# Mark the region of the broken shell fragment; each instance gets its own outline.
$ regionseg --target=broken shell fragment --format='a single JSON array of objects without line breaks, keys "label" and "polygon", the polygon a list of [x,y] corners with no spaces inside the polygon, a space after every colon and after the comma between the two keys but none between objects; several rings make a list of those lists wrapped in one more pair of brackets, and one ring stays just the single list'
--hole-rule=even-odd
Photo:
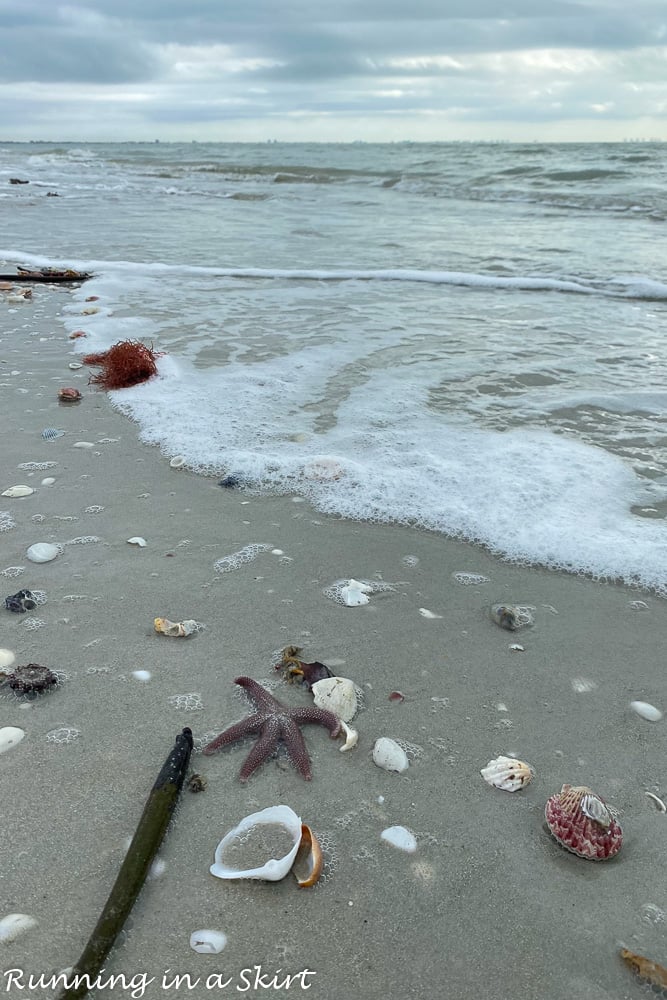
[{"label": "broken shell fragment", "polygon": [[227,942],[227,937],[223,932],[214,930],[203,929],[192,933],[190,937],[190,946],[193,951],[204,954],[218,954],[223,950]]},{"label": "broken shell fragment", "polygon": [[131,538],[127,539],[127,543],[130,544],[135,545],[139,547],[145,547],[147,544],[146,540],[140,536],[134,536]]},{"label": "broken shell fragment", "polygon": [[502,604],[495,604],[491,606],[490,613],[492,620],[501,627],[507,630],[514,631],[532,623],[533,619],[530,611],[528,608]]},{"label": "broken shell fragment", "polygon": [[350,727],[345,722],[341,720],[341,733],[345,739],[344,745],[339,748],[341,752],[349,751],[357,745],[359,737],[358,731]]},{"label": "broken shell fragment", "polygon": [[344,677],[336,676],[324,678],[312,684],[311,688],[314,698],[314,702],[317,707],[333,712],[342,721],[348,722],[352,720],[357,711],[357,698],[355,684],[349,679]]},{"label": "broken shell fragment", "polygon": [[323,858],[321,847],[315,835],[309,826],[302,824],[301,831],[301,839],[291,871],[300,887],[310,887],[318,881],[322,872]]},{"label": "broken shell fragment", "polygon": [[182,468],[185,464],[186,460],[184,456],[174,456],[170,461],[170,467],[175,469]]},{"label": "broken shell fragment", "polygon": [[500,755],[488,763],[480,772],[485,781],[493,786],[510,792],[514,792],[526,786],[531,780],[535,773],[531,766],[517,759]]},{"label": "broken shell fragment", "polygon": [[619,950],[619,954],[622,959],[636,975],[650,984],[663,989],[667,989],[667,968],[651,960],[632,952],[624,947]]},{"label": "broken shell fragment", "polygon": [[622,845],[622,830],[606,803],[588,788],[584,786],[573,787],[565,783],[559,793],[550,797],[545,806],[545,818],[550,831],[556,840],[569,851],[583,858],[591,860],[605,860],[617,855]]},{"label": "broken shell fragment", "polygon": [[407,755],[401,746],[395,741],[386,737],[380,737],[374,744],[372,755],[374,763],[379,767],[389,771],[401,773],[409,767],[409,763]]},{"label": "broken shell fragment", "polygon": [[228,832],[216,848],[214,864],[210,868],[211,874],[222,879],[257,879],[271,881],[278,881],[285,877],[292,867],[302,839],[302,819],[288,806],[280,805],[265,809],[247,816],[234,828]]},{"label": "broken shell fragment", "polygon": [[28,496],[34,493],[34,489],[26,485],[20,484],[11,487],[4,491],[1,495],[5,497],[16,498]]},{"label": "broken shell fragment", "polygon": [[349,607],[361,606],[369,603],[369,597],[367,596],[373,589],[368,585],[350,578],[346,584],[341,588],[340,595],[345,605]]},{"label": "broken shell fragment", "polygon": [[158,617],[154,619],[154,628],[156,632],[174,637],[179,637],[190,636],[199,630],[201,626],[194,620],[186,620],[175,623],[165,618]]},{"label": "broken shell fragment", "polygon": [[28,589],[23,589],[18,592],[5,598],[5,606],[7,610],[17,613],[24,613],[29,610],[33,610],[37,605],[34,595]]},{"label": "broken shell fragment", "polygon": [[30,546],[26,551],[27,558],[36,563],[45,563],[53,560],[60,554],[61,550],[57,545],[45,542],[38,542]]}]

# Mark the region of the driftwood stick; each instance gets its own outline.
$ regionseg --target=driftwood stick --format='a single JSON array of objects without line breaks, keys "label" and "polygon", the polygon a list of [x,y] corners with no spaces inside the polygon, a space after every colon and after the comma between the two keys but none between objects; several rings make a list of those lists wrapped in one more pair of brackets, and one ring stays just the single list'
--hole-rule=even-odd
[{"label": "driftwood stick", "polygon": [[176,738],[174,747],[164,764],[151,791],[135,833],[110,894],[95,928],[82,954],[72,972],[63,977],[65,981],[57,1000],[75,1000],[86,995],[91,988],[128,916],[143,885],[151,864],[163,839],[187,773],[193,742],[192,731],[185,727]]}]

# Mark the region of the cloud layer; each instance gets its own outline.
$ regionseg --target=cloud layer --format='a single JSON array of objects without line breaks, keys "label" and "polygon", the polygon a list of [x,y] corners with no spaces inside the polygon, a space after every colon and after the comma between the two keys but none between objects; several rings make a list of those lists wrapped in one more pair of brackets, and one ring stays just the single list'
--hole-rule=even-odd
[{"label": "cloud layer", "polygon": [[662,1],[640,0],[630,8],[617,0],[387,0],[340,0],[335,4],[312,0],[246,0],[241,4],[224,4],[217,0],[132,0],[90,0],[74,5],[31,0],[0,9],[0,95],[3,105],[0,138],[76,139],[355,140],[494,138],[613,139],[648,136],[667,138],[667,12]]}]

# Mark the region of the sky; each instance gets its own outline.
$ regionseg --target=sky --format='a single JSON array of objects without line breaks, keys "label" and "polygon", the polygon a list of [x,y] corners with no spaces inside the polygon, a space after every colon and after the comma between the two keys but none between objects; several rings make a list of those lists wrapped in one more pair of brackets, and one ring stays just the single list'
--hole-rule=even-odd
[{"label": "sky", "polygon": [[324,141],[443,141],[462,140],[611,141],[635,138],[667,139],[667,3],[663,0],[329,0],[91,0],[63,5],[54,0],[0,0],[0,140]]}]

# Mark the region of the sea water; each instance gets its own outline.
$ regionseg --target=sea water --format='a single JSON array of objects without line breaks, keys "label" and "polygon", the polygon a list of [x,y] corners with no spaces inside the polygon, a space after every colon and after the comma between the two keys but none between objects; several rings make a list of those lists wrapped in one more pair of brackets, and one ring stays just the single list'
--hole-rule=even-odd
[{"label": "sea water", "polygon": [[[0,254],[5,272],[17,264],[77,267],[96,275],[67,299],[65,330],[86,329],[87,339],[73,341],[72,352],[101,351],[120,339],[141,338],[163,353],[158,379],[111,395],[112,403],[136,421],[141,438],[203,475],[234,476],[244,488],[306,496],[322,510],[352,518],[414,525],[484,545],[509,559],[637,583],[667,595],[667,281],[662,250],[667,216],[667,168],[663,144],[128,144],[0,144]],[[89,295],[99,295],[96,314],[80,315]]]}]

